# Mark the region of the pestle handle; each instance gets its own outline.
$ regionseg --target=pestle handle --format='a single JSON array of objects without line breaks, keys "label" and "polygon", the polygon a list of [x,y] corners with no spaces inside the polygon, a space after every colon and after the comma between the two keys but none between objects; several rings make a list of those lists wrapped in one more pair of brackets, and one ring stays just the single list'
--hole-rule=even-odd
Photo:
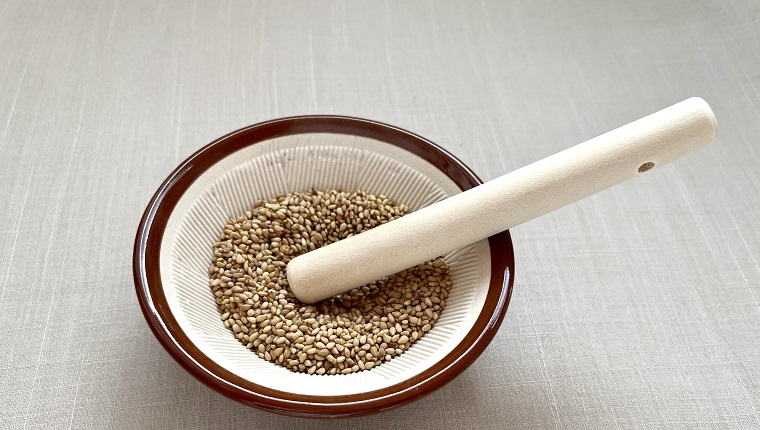
[{"label": "pestle handle", "polygon": [[714,115],[706,102],[700,98],[691,98],[478,186],[373,229],[296,257],[288,264],[287,275],[292,292],[302,302],[311,303],[327,298],[471,244],[632,178],[649,169],[666,164],[712,143],[718,134]]}]

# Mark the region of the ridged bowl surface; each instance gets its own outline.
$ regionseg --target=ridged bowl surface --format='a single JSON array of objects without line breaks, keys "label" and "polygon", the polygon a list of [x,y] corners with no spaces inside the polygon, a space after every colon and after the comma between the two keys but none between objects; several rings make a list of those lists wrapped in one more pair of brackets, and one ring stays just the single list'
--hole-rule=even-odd
[{"label": "ridged bowl surface", "polygon": [[[284,132],[266,123],[233,133],[204,148],[179,167],[153,199],[138,233],[135,254],[137,290],[149,323],[172,355],[201,380],[233,398],[258,407],[296,415],[341,416],[368,413],[396,406],[426,393],[447,381],[430,384],[430,378],[454,377],[480,353],[501,320],[510,296],[513,263],[511,242],[507,232],[445,255],[450,266],[453,286],[443,312],[433,328],[402,355],[370,370],[346,375],[311,375],[293,372],[262,359],[243,346],[223,324],[208,282],[207,268],[212,260],[212,246],[228,218],[242,215],[255,201],[286,193],[328,188],[363,191],[384,195],[415,210],[467,189],[478,179],[447,153],[418,137],[385,125],[348,118],[316,117],[333,125],[319,128],[319,121],[311,116],[312,131],[292,130]],[[418,147],[389,143],[388,135],[351,132],[351,126],[389,127],[392,132],[417,143]],[[441,168],[441,157],[428,157],[419,149],[436,150],[456,163],[444,167],[462,169],[457,176]],[[309,118],[291,118],[279,126],[296,125],[309,125]],[[469,361],[456,360],[473,348],[479,349]],[[494,249],[510,254],[494,256]],[[338,127],[345,121],[348,129]],[[159,220],[158,209],[164,209]]]}]

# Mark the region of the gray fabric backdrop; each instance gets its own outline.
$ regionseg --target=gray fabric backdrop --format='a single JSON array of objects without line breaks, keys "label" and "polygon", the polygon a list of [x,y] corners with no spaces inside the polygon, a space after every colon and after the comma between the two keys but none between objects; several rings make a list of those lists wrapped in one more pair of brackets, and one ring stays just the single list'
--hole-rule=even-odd
[{"label": "gray fabric backdrop", "polygon": [[[760,428],[760,234],[755,226],[760,212],[760,98],[760,2],[749,0],[347,2],[55,1],[0,0],[0,279],[0,428],[466,428],[470,429],[673,428]],[[414,131],[446,147],[487,180],[695,94],[711,102],[721,126],[719,142],[712,148],[513,230],[518,276],[506,321],[490,347],[464,374],[437,392],[402,409],[366,418],[329,422],[287,418],[248,408],[222,397],[190,377],[164,352],[144,322],[133,291],[130,257],[138,220],[155,189],[181,160],[219,135],[258,121],[295,114],[338,113],[384,121]]]}]

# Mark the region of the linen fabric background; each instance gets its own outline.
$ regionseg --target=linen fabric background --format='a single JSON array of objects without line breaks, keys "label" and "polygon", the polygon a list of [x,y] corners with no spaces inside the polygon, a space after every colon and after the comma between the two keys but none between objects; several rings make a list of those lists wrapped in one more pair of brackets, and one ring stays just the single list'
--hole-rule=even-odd
[{"label": "linen fabric background", "polygon": [[[53,428],[266,428],[561,429],[760,428],[760,184],[760,3],[754,0],[594,1],[278,1],[46,1],[0,0],[0,337],[0,429]],[[302,114],[345,114],[386,122],[426,136],[452,152],[488,180],[691,96],[702,96],[713,106],[720,125],[719,141],[711,148],[512,230],[517,264],[515,289],[505,322],[491,345],[467,371],[437,392],[400,409],[364,418],[328,422],[284,417],[246,407],[209,390],[179,367],[154,339],[136,303],[130,256],[138,222],[155,189],[178,163],[206,143],[237,128],[271,118]]]}]

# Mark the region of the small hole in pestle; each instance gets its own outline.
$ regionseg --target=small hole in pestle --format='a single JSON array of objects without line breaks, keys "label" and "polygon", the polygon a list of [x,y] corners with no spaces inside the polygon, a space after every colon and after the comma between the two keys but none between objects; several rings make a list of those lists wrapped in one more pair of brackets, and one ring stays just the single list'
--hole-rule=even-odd
[{"label": "small hole in pestle", "polygon": [[642,173],[651,169],[656,165],[652,162],[647,162],[643,164],[638,168],[639,173]]}]

